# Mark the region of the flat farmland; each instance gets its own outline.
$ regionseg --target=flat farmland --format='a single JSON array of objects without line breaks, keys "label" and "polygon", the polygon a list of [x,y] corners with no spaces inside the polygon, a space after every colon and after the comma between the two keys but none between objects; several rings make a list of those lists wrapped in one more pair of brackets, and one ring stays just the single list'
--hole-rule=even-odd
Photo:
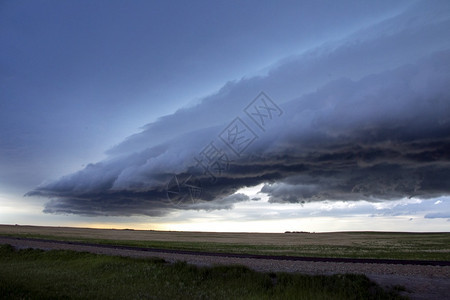
[{"label": "flat farmland", "polygon": [[90,228],[55,227],[0,225],[0,235],[6,236],[35,238],[129,246],[214,252],[239,253],[274,255],[288,255],[322,257],[373,258],[433,260],[450,261],[450,233],[411,233],[389,232],[344,232],[322,233],[244,233],[188,232],[141,230],[94,229]]}]

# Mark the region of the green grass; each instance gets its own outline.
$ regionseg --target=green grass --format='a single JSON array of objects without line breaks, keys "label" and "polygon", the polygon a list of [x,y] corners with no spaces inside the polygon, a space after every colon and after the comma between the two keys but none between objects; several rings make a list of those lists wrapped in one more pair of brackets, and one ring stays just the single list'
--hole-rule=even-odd
[{"label": "green grass", "polygon": [[[323,244],[313,245],[309,244],[305,245],[264,245],[209,242],[193,242],[159,241],[119,240],[99,239],[80,237],[59,236],[32,234],[0,234],[4,236],[25,237],[94,243],[113,245],[188,250],[210,252],[241,253],[271,255],[283,255],[344,258],[368,258],[391,259],[430,260],[446,261],[450,261],[450,234],[446,233],[423,234],[387,233],[374,233],[374,238],[370,240],[364,239],[351,245],[329,245]],[[367,234],[369,233],[354,233],[350,233],[350,235]]]},{"label": "green grass", "polygon": [[308,276],[297,274],[275,273],[259,273],[242,266],[195,267],[182,262],[169,264],[160,259],[141,259],[102,255],[80,252],[57,250],[47,251],[31,249],[17,250],[8,245],[1,245],[0,250],[0,298],[5,299],[405,299],[398,295],[398,289],[385,291],[363,275]]}]

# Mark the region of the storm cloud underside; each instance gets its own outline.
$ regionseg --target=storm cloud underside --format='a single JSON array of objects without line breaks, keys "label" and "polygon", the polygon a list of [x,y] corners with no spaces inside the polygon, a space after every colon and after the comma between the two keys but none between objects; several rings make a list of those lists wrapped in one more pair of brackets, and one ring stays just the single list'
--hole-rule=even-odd
[{"label": "storm cloud underside", "polygon": [[[102,215],[138,215],[161,216],[174,209],[192,209],[203,210],[230,209],[235,202],[250,200],[243,194],[233,194],[243,187],[265,183],[261,191],[268,194],[271,202],[294,203],[329,200],[349,200],[387,201],[407,197],[430,198],[450,194],[450,54],[450,9],[424,9],[419,5],[397,16],[356,32],[341,40],[326,44],[280,62],[272,67],[266,74],[227,83],[218,92],[203,99],[196,105],[185,108],[145,126],[142,132],[130,137],[120,144],[108,150],[108,159],[88,166],[80,171],[41,185],[27,195],[50,197],[45,209],[49,213],[66,213],[95,216]],[[272,119],[265,130],[254,127],[257,138],[241,156],[234,155],[217,137],[235,117],[239,117],[251,127],[252,123],[242,111],[260,91],[264,91],[282,108],[283,114]],[[208,175],[194,170],[195,158],[211,141],[226,152],[230,159],[228,168],[212,182]],[[181,180],[193,175],[202,192],[197,203],[174,206],[167,196],[167,187],[174,175]]]}]

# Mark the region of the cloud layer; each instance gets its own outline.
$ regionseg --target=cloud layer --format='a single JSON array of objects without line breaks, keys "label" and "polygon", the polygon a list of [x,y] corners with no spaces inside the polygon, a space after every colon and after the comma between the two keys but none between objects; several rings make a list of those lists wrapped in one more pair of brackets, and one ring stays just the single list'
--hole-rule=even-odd
[{"label": "cloud layer", "polygon": [[[276,64],[264,75],[229,82],[218,92],[203,99],[197,105],[182,109],[145,126],[142,131],[107,151],[109,158],[51,183],[44,184],[27,194],[52,198],[44,210],[50,213],[70,213],[84,215],[162,215],[173,209],[229,209],[236,201],[249,201],[248,197],[233,194],[242,187],[265,183],[262,192],[268,193],[272,202],[304,202],[328,200],[359,200],[380,201],[412,197],[427,198],[450,194],[450,90],[450,41],[450,7],[443,1],[433,9],[420,3],[395,17],[359,31],[342,40],[326,44]],[[267,91],[268,98],[259,91]]]}]

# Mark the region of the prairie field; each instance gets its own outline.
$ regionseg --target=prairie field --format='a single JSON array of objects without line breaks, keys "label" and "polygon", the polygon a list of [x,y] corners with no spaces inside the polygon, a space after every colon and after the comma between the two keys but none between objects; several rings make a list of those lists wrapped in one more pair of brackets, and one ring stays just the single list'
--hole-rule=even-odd
[{"label": "prairie field", "polygon": [[177,249],[200,251],[260,254],[275,255],[289,255],[327,257],[373,258],[433,260],[441,260],[450,261],[450,233],[415,233],[393,232],[343,232],[321,233],[238,233],[194,232],[173,232],[169,231],[101,229],[81,228],[0,225],[0,235],[7,236],[27,237],[96,243],[158,248]]},{"label": "prairie field", "polygon": [[181,262],[170,264],[161,259],[142,259],[102,255],[64,250],[56,250],[46,251],[34,249],[17,250],[8,245],[0,245],[0,299],[7,299],[406,299],[398,293],[405,289],[400,286],[395,286],[388,290],[383,289],[364,275],[341,274],[329,276],[313,276],[283,273],[259,273],[242,266],[227,266],[199,267]]}]

